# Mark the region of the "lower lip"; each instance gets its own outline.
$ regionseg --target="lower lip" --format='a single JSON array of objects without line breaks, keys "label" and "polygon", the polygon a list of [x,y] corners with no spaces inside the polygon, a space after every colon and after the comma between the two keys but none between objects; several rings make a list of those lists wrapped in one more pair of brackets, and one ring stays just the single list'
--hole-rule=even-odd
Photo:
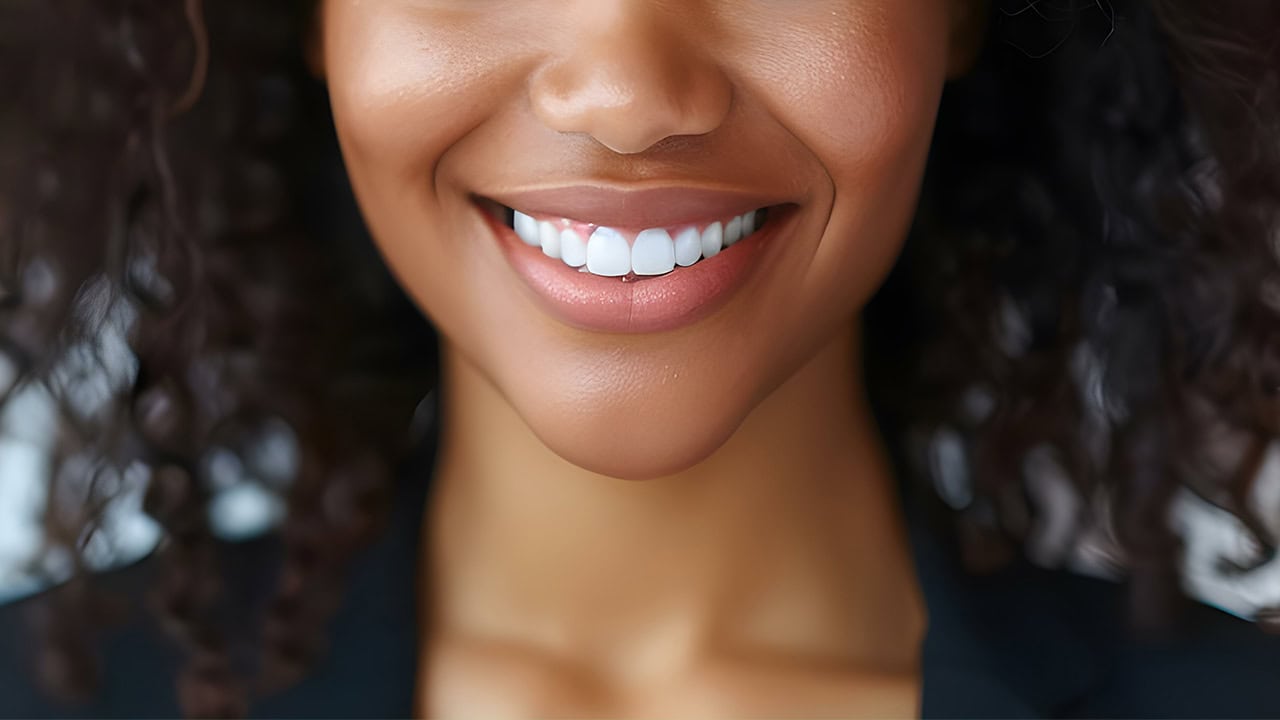
[{"label": "lower lip", "polygon": [[710,258],[705,258],[688,267],[678,267],[667,275],[643,277],[628,281],[582,272],[542,253],[540,248],[525,244],[512,229],[483,210],[479,210],[495,234],[510,264],[551,314],[572,327],[598,332],[639,334],[674,330],[697,322],[714,313],[748,280],[753,269],[760,265],[769,240],[791,221],[793,206],[770,208],[766,224],[754,233]]}]

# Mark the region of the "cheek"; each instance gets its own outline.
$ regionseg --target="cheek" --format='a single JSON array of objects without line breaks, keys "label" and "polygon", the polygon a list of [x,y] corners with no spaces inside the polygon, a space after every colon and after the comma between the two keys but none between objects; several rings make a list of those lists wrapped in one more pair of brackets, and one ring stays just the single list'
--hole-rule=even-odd
[{"label": "cheek", "polygon": [[825,171],[827,192],[816,204],[826,203],[829,215],[825,232],[794,284],[806,290],[810,302],[837,309],[842,317],[857,310],[877,288],[896,259],[912,219],[934,129],[936,114],[947,72],[948,23],[945,0],[898,0],[851,7],[838,21],[808,27],[811,32],[802,38],[763,34],[756,43],[764,50],[744,71],[769,104],[768,110],[813,156],[813,162]]},{"label": "cheek", "polygon": [[324,6],[324,52],[327,78],[334,111],[346,149],[353,155],[418,173],[431,168],[413,164],[415,160],[436,158],[458,138],[485,119],[485,111],[508,91],[493,79],[511,76],[510,66],[520,58],[509,28],[490,22],[482,26],[474,15],[433,11],[429,19],[409,3],[329,0]]},{"label": "cheek", "polygon": [[891,3],[869,3],[819,27],[807,26],[804,33],[791,36],[774,32],[753,41],[764,50],[743,70],[760,89],[760,97],[769,98],[770,110],[806,146],[838,181],[843,173],[897,159],[908,146],[928,141],[946,70],[948,26],[944,0],[897,0]]},{"label": "cheek", "polygon": [[429,23],[411,3],[328,0],[324,7],[324,51],[326,75],[334,119],[347,173],[372,237],[401,285],[435,321],[467,317],[470,295],[483,294],[483,288],[471,288],[459,279],[486,275],[465,266],[475,258],[464,251],[453,218],[467,210],[457,195],[441,187],[439,168],[449,151],[476,126],[482,124],[513,90],[503,86],[500,79],[516,77],[509,71],[519,52],[506,44],[513,33],[503,27],[479,27],[474,15],[432,11]]},{"label": "cheek", "polygon": [[438,170],[441,159],[459,139],[488,119],[493,109],[514,90],[502,85],[501,79],[516,77],[509,68],[520,60],[507,27],[479,26],[475,16],[432,11],[429,23],[411,3],[329,0],[324,9],[324,55],[332,109],[349,176],[376,238],[397,238],[402,234],[378,226],[394,221],[404,210],[439,212]]}]

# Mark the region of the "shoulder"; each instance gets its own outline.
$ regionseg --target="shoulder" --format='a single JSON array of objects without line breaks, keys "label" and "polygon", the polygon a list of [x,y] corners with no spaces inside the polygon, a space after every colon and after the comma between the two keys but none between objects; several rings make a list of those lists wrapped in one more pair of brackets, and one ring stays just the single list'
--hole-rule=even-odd
[{"label": "shoulder", "polygon": [[1259,626],[1203,604],[1191,603],[1180,626],[1157,635],[1140,633],[1128,622],[1127,589],[1123,584],[1019,563],[993,575],[967,576],[934,542],[916,535],[917,562],[929,609],[930,627],[924,651],[925,684],[923,708],[925,716],[951,716],[1280,717],[1280,691],[1274,679],[1280,671],[1280,636],[1266,634]]},{"label": "shoulder", "polygon": [[[301,682],[279,693],[255,699],[250,706],[251,717],[323,717],[402,716],[410,712],[417,645],[412,535],[392,532],[369,548],[352,567],[343,603],[327,627],[327,650]],[[118,621],[89,638],[98,660],[99,681],[93,697],[82,703],[63,702],[42,691],[37,677],[43,621],[49,618],[54,593],[46,593],[0,608],[0,718],[168,718],[181,716],[175,680],[187,656],[162,630],[146,599],[160,568],[154,557],[97,579],[104,590],[122,599],[127,609]],[[241,631],[251,625],[270,592],[280,549],[278,538],[270,537],[223,547],[226,589]]]},{"label": "shoulder", "polygon": [[[411,714],[418,644],[416,583],[421,516],[428,489],[433,446],[425,445],[406,462],[404,479],[396,484],[389,525],[354,561],[345,575],[347,592],[327,628],[327,652],[300,683],[278,694],[257,699],[250,707],[251,717],[397,717]],[[94,578],[96,586],[121,599],[126,608],[119,620],[88,639],[100,672],[95,695],[83,703],[65,703],[43,692],[38,681],[43,626],[50,618],[56,590],[0,606],[0,718],[50,718],[73,717],[130,718],[176,717],[181,714],[176,691],[176,678],[186,656],[162,630],[147,599],[162,569],[155,556],[132,565]],[[278,536],[272,535],[245,542],[218,543],[225,588],[239,631],[252,627],[272,588],[283,545]]]}]

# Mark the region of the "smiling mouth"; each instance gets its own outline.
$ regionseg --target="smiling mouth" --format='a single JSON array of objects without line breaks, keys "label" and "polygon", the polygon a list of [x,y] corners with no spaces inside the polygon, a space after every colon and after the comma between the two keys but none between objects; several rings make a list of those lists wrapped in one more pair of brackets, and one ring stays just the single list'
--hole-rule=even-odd
[{"label": "smiling mouth", "polygon": [[543,254],[585,274],[620,279],[624,282],[665,275],[697,264],[711,258],[760,231],[769,223],[772,211],[776,214],[778,208],[766,207],[704,223],[686,223],[673,226],[636,229],[610,227],[578,219],[526,213],[488,199],[479,199],[480,206],[496,220],[504,224],[527,245],[540,248]]},{"label": "smiling mouth", "polygon": [[472,203],[494,236],[505,260],[542,308],[567,325],[590,331],[633,334],[674,330],[710,317],[726,304],[789,243],[777,241],[792,234],[800,219],[799,204],[787,200],[710,191],[660,189],[619,192],[607,189],[574,187],[522,192],[500,201],[472,195]]}]

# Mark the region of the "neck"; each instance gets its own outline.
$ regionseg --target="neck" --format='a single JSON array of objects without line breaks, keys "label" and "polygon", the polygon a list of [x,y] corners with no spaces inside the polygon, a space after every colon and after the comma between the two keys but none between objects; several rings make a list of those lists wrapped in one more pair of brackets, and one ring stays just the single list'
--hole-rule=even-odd
[{"label": "neck", "polygon": [[924,616],[888,465],[862,392],[857,329],[851,326],[757,407],[730,440],[704,462],[674,475],[650,481],[625,481],[593,474],[563,461],[540,442],[492,384],[452,348],[443,350],[443,428],[428,526],[431,630],[520,643],[626,673],[664,673],[712,652],[739,652],[820,659],[879,671],[908,672],[915,669]]}]

